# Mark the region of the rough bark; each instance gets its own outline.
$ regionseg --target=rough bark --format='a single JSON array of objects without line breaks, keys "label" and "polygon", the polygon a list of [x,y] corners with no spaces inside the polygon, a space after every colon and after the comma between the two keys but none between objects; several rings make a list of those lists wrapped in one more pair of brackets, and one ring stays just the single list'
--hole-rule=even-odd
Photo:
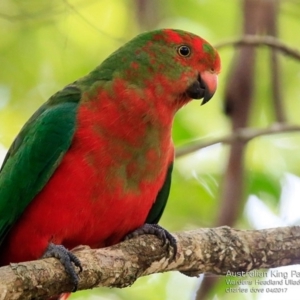
[{"label": "rough bark", "polygon": [[[225,226],[211,229],[202,229],[174,234],[178,242],[178,253],[173,261],[173,250],[161,245],[161,241],[151,235],[139,237],[108,248],[93,250],[85,247],[77,248],[75,252],[83,266],[83,271],[80,275],[79,290],[103,286],[120,288],[131,285],[139,277],[161,272],[176,271],[199,273],[228,274],[228,272],[248,272],[254,269],[275,267],[300,263],[300,226],[259,230],[236,230]],[[46,299],[51,296],[64,292],[71,291],[72,287],[66,274],[60,262],[53,258],[29,262],[14,264],[0,268],[0,300]]]}]

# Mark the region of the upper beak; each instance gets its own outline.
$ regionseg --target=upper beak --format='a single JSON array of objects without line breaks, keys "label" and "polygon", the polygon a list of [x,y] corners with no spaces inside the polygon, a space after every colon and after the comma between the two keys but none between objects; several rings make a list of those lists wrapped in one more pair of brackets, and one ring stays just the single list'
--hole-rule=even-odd
[{"label": "upper beak", "polygon": [[200,86],[204,91],[204,95],[203,100],[201,104],[202,105],[208,102],[213,96],[217,88],[218,79],[217,74],[214,73],[209,71],[205,71],[201,73],[200,72],[199,77]]}]

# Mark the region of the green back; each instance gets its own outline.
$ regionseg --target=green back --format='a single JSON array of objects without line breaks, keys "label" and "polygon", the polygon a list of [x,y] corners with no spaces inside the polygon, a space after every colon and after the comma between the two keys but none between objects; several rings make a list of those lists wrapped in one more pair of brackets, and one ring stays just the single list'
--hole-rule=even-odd
[{"label": "green back", "polygon": [[5,158],[0,171],[0,245],[11,227],[20,216],[31,201],[45,185],[59,164],[63,156],[70,146],[76,127],[76,114],[79,101],[81,97],[81,91],[75,86],[71,85],[54,95],[43,105],[39,108],[23,127],[11,146]]}]

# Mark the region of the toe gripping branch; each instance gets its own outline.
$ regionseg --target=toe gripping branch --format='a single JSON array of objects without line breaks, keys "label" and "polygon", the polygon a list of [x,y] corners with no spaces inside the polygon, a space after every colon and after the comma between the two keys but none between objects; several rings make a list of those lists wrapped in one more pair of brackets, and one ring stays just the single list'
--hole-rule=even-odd
[{"label": "toe gripping branch", "polygon": [[173,261],[176,257],[177,251],[177,242],[173,235],[172,235],[165,229],[159,225],[157,224],[150,224],[146,223],[141,227],[128,234],[125,238],[125,240],[126,240],[146,234],[150,234],[154,235],[159,238],[162,242],[162,246],[163,246],[167,245],[172,247],[174,251],[172,258]]},{"label": "toe gripping branch", "polygon": [[80,260],[71,252],[61,245],[56,245],[50,242],[46,251],[43,256],[43,258],[47,258],[54,257],[60,260],[65,269],[66,273],[70,276],[71,280],[72,283],[74,287],[72,292],[74,292],[77,290],[79,281],[78,275],[75,269],[75,266],[79,268],[79,272],[82,272],[82,266]]}]

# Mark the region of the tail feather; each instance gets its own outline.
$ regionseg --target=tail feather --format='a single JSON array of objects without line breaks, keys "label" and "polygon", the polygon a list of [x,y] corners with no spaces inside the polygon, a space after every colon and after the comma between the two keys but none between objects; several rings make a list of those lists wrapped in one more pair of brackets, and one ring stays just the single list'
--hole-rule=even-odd
[{"label": "tail feather", "polygon": [[71,293],[65,293],[55,296],[52,297],[47,300],[66,300],[70,297]]}]

